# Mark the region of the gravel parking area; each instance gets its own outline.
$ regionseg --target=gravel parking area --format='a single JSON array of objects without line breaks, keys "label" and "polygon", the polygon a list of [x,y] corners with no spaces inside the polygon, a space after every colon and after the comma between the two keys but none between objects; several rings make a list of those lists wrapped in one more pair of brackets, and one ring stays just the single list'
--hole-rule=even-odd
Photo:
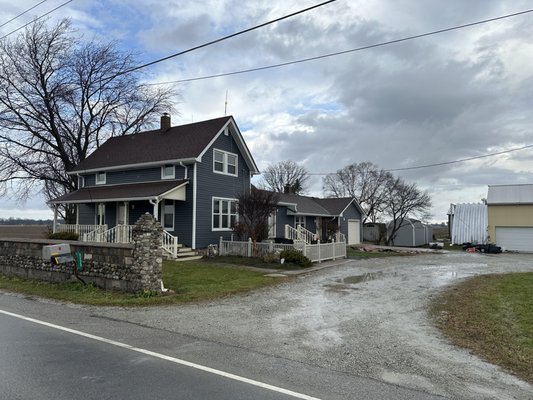
[{"label": "gravel parking area", "polygon": [[521,271],[533,271],[533,255],[517,254],[484,255],[450,252],[450,253],[362,260],[344,260],[340,264],[301,276],[279,286],[240,296],[203,304],[137,310],[119,309],[97,309],[95,314],[173,331],[204,339],[251,349],[260,352],[394,384],[452,398],[483,399],[532,399],[533,387],[495,366],[481,360],[467,351],[452,346],[432,324],[427,315],[427,306],[432,297],[444,287],[472,275]]}]

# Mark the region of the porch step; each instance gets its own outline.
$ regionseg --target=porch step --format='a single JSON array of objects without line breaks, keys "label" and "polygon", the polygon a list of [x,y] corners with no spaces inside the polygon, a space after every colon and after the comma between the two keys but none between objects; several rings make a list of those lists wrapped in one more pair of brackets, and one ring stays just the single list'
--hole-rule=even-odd
[{"label": "porch step", "polygon": [[179,261],[177,262],[185,261],[189,261],[198,260],[203,258],[204,257],[200,255],[188,256],[183,257],[179,255],[178,254],[178,258],[177,258],[172,261]]},{"label": "porch step", "polygon": [[177,256],[178,258],[194,256],[198,255],[197,252],[191,250],[187,251],[183,251],[179,250]]}]

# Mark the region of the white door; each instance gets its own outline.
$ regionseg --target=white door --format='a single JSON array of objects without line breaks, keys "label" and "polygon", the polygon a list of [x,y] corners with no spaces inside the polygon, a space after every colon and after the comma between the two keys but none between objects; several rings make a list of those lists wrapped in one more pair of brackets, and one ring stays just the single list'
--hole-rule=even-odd
[{"label": "white door", "polygon": [[361,243],[360,238],[360,220],[356,220],[350,219],[348,221],[348,235],[347,242],[348,245],[359,244]]},{"label": "white door", "polygon": [[507,250],[521,251],[528,252],[533,252],[533,227],[496,227],[496,244]]}]

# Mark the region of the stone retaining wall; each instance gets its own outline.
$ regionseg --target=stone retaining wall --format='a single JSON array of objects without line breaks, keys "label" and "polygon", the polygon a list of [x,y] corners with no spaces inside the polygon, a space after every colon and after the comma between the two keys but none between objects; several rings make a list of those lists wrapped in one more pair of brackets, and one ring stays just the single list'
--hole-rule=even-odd
[{"label": "stone retaining wall", "polygon": [[[100,287],[107,289],[118,289],[133,292],[145,290],[154,290],[159,291],[161,287],[161,276],[162,258],[160,245],[162,232],[162,226],[149,214],[145,214],[139,220],[133,230],[134,244],[85,243],[76,241],[65,241],[34,239],[0,239],[0,272],[4,274],[57,282],[77,279],[76,275],[87,283],[91,282]],[[48,260],[43,260],[42,255],[43,245],[69,243],[74,259],[78,250],[81,254],[82,264],[82,271],[76,271],[76,262],[58,265],[54,265]]]}]

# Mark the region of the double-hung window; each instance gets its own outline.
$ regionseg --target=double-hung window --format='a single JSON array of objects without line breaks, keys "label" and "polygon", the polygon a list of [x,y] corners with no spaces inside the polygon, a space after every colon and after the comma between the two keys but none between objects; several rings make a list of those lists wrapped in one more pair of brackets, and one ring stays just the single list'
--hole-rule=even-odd
[{"label": "double-hung window", "polygon": [[96,175],[96,184],[106,184],[106,172],[97,172]]},{"label": "double-hung window", "polygon": [[295,216],[295,228],[298,228],[300,225],[303,229],[304,228],[306,227],[306,221],[305,216]]},{"label": "double-hung window", "polygon": [[232,229],[237,219],[237,201],[232,199],[214,198],[213,199],[212,226],[212,230],[228,230]]},{"label": "double-hung window", "polygon": [[174,179],[175,177],[175,169],[174,165],[168,164],[170,165],[164,165],[161,169],[161,178],[164,179]]},{"label": "double-hung window", "polygon": [[222,150],[214,149],[213,160],[213,172],[217,173],[235,176],[238,176],[238,159],[237,154],[232,153],[228,152]]},{"label": "double-hung window", "polygon": [[165,199],[162,203],[162,224],[164,229],[172,231],[174,230],[175,212],[175,205],[174,200],[169,200]]}]

